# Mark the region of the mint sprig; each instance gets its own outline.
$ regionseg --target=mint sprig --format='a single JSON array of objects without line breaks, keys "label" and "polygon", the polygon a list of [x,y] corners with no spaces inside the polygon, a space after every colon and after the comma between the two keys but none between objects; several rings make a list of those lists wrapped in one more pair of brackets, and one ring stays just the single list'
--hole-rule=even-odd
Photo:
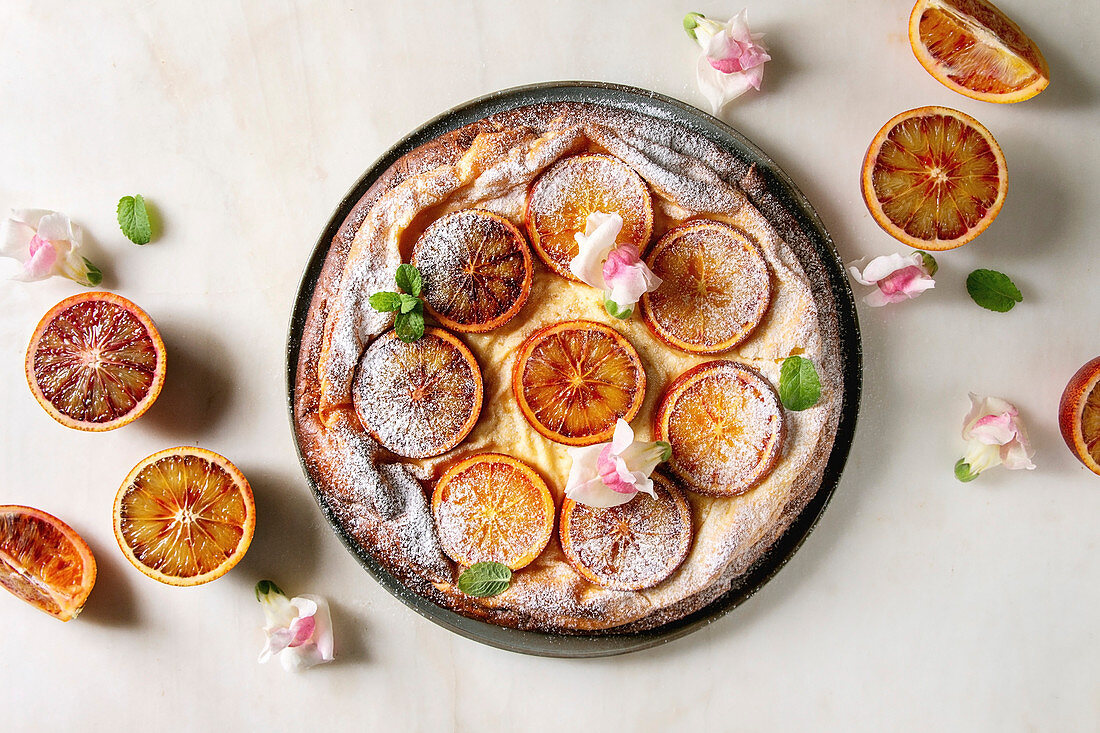
[{"label": "mint sprig", "polygon": [[407,343],[415,342],[423,336],[425,328],[423,302],[420,297],[422,290],[422,277],[417,268],[409,264],[403,264],[398,267],[395,277],[396,284],[403,292],[394,292],[384,291],[373,294],[368,301],[372,308],[381,312],[396,312],[395,328],[398,338]]},{"label": "mint sprig", "polygon": [[819,377],[813,362],[809,359],[799,356],[791,356],[784,360],[780,370],[779,395],[782,403],[790,411],[801,411],[809,408],[816,404],[821,394],[821,387]]},{"label": "mint sprig", "polygon": [[470,596],[482,598],[494,596],[504,592],[509,586],[512,575],[512,571],[506,565],[496,562],[477,562],[466,569],[458,578],[458,589],[463,593]]},{"label": "mint sprig", "polygon": [[117,218],[121,229],[125,236],[136,244],[141,245],[147,244],[151,240],[152,232],[151,224],[145,202],[141,195],[125,196],[120,199],[117,206]]},{"label": "mint sprig", "polygon": [[985,269],[977,269],[968,276],[966,282],[967,291],[971,298],[982,307],[997,312],[1007,312],[1023,299],[1021,292],[1008,276],[997,271]]}]

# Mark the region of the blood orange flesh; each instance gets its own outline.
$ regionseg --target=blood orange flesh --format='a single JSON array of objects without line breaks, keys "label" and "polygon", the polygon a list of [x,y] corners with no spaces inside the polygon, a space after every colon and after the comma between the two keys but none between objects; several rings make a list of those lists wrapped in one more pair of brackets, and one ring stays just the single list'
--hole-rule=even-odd
[{"label": "blood orange flesh", "polygon": [[35,331],[28,348],[25,366],[28,382],[37,400],[52,417],[68,427],[91,431],[105,431],[125,425],[143,414],[154,402],[162,387],[166,365],[163,341],[149,316],[129,300],[108,292],[89,292],[70,297],[60,302],[43,317]]},{"label": "blood orange flesh", "polygon": [[1096,357],[1081,367],[1068,383],[1061,398],[1059,406],[1059,424],[1062,435],[1068,447],[1078,460],[1095,473],[1100,474],[1100,357]]},{"label": "blood orange flesh", "polygon": [[0,507],[0,585],[31,605],[63,621],[68,621],[78,615],[94,585],[97,570],[94,558],[86,542],[64,522],[42,511],[27,507],[10,505]]}]

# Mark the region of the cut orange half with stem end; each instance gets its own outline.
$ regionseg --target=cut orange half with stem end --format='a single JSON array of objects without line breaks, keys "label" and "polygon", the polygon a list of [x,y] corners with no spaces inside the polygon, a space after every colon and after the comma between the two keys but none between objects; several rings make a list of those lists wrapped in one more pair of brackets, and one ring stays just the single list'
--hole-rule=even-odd
[{"label": "cut orange half with stem end", "polygon": [[68,525],[55,517],[39,510],[22,506],[0,506],[0,585],[27,603],[63,621],[71,620],[80,613],[95,583],[97,568],[95,560],[86,542]]},{"label": "cut orange half with stem end", "polygon": [[575,320],[550,325],[531,334],[519,347],[512,375],[513,392],[523,415],[537,432],[555,442],[573,446],[590,445],[610,440],[618,418],[629,422],[638,414],[644,400],[646,381],[645,371],[638,353],[626,338],[609,326],[591,321]]},{"label": "cut orange half with stem end", "polygon": [[952,249],[966,244],[984,231],[1000,212],[1008,187],[1007,167],[1000,147],[987,129],[969,115],[948,108],[931,106],[905,111],[887,122],[874,138],[864,158],[861,180],[863,197],[875,221],[890,235],[912,247],[936,251]]},{"label": "cut orange half with stem end", "polygon": [[402,341],[393,330],[377,338],[364,352],[352,385],[353,403],[361,424],[383,447],[398,455],[410,458],[425,458],[442,454],[458,445],[476,425],[482,406],[484,388],[481,371],[470,349],[454,335],[441,328],[428,328],[419,340],[409,343]]},{"label": "cut orange half with stem end", "polygon": [[1062,435],[1071,452],[1087,467],[1095,473],[1100,474],[1100,357],[1096,357],[1081,367],[1070,380],[1064,391],[1059,404],[1059,424]]},{"label": "cut orange half with stem end", "polygon": [[499,562],[516,571],[534,561],[548,544],[553,532],[555,515],[554,500],[545,482],[534,469],[518,459],[502,454],[484,453],[465,458],[448,469],[437,483],[432,496],[432,510],[442,548],[449,557],[461,565],[468,566],[478,562]]},{"label": "cut orange half with stem end", "polygon": [[914,54],[923,67],[937,80],[954,91],[977,100],[1000,103],[1024,101],[1038,94],[1049,85],[1049,65],[1037,45],[1010,19],[994,5],[986,0],[917,0],[909,18],[909,40]]},{"label": "cut orange half with stem end", "polygon": [[777,394],[769,382],[754,369],[738,362],[719,360],[704,363],[685,372],[670,385],[660,402],[655,417],[654,431],[656,439],[670,442],[673,452],[668,467],[694,491],[717,496],[732,496],[744,493],[758,484],[773,468],[781,454],[785,428],[783,410]]},{"label": "cut orange half with stem end", "polygon": [[767,265],[758,246],[737,229],[717,221],[697,220],[673,229],[663,236],[646,257],[647,266],[664,281],[656,291],[643,294],[641,301],[643,317],[653,333],[668,345],[693,353],[717,353],[729,350],[747,338],[762,320],[770,303],[770,279]]},{"label": "cut orange half with stem end", "polygon": [[617,239],[618,244],[630,243],[643,252],[652,233],[653,215],[651,195],[647,184],[633,169],[617,158],[604,154],[582,154],[563,159],[541,174],[530,187],[526,201],[525,220],[531,243],[539,257],[551,270],[568,279],[577,280],[568,267],[579,250],[574,235],[585,232],[587,218],[591,213],[619,214],[624,222]]},{"label": "cut orange half with stem end", "polygon": [[462,332],[485,332],[505,324],[521,310],[530,293],[532,281],[532,258],[524,236],[510,221],[496,214],[481,209],[469,209],[451,213],[435,221],[418,239],[412,252],[412,262],[423,275],[423,296],[427,310],[441,325]]},{"label": "cut orange half with stem end", "polygon": [[211,451],[195,447],[176,447],[157,452],[138,463],[126,478],[115,497],[113,517],[115,536],[124,555],[141,572],[163,583],[179,586],[199,585],[219,578],[239,562],[249,547],[255,529],[255,504],[252,490],[244,475],[227,459]]},{"label": "cut orange half with stem end", "polygon": [[36,399],[51,417],[67,427],[88,431],[105,431],[120,427],[139,417],[153,404],[162,389],[166,367],[166,357],[164,344],[152,319],[131,301],[110,292],[88,292],[66,298],[45,314],[32,335],[26,355],[25,368],[28,384]]},{"label": "cut orange half with stem end", "polygon": [[594,508],[565,499],[562,506],[559,530],[563,551],[576,570],[589,581],[612,590],[636,591],[653,587],[665,580],[683,563],[691,546],[692,534],[691,509],[683,495],[670,480],[659,472],[652,475],[656,498],[640,491],[629,502],[610,508]]}]

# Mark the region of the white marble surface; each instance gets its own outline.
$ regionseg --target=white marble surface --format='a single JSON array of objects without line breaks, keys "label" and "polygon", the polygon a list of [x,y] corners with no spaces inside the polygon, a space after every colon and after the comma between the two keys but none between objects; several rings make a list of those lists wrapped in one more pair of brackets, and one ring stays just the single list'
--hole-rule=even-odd
[{"label": "white marble surface", "polygon": [[[301,270],[329,213],[362,170],[403,134],[450,106],[495,89],[551,79],[597,79],[646,87],[701,106],[694,84],[695,49],[679,27],[688,9],[723,17],[740,6],[638,2],[127,2],[73,2],[5,3],[0,13],[0,206],[58,208],[86,227],[108,287],[134,299],[155,317],[169,345],[170,369],[165,391],[148,415],[122,430],[100,435],[67,431],[42,413],[23,383],[23,350],[41,313],[78,287],[63,279],[28,285],[0,280],[1,503],[26,503],[60,515],[87,538],[99,560],[100,578],[81,619],[64,625],[0,595],[0,726],[5,730],[306,730],[318,725],[401,731],[591,730],[1095,730],[1100,727],[1100,480],[1073,461],[1056,431],[1056,402],[1069,375],[1100,350],[1095,258],[1100,196],[1097,16],[1073,0],[1003,1],[1051,60],[1054,83],[1034,101],[1001,107],[965,99],[939,85],[916,64],[904,35],[910,0],[766,1],[750,6],[754,28],[767,32],[773,55],[762,94],[744,98],[725,117],[784,166],[817,207],[845,259],[901,250],[873,223],[859,197],[858,171],[867,142],[890,116],[908,107],[945,103],[983,120],[1005,148],[1012,186],[1001,217],[977,242],[940,258],[939,287],[916,302],[875,311],[860,306],[866,355],[864,404],[848,470],[819,527],[780,575],[736,612],[681,641],[626,657],[587,661],[543,660],[501,652],[454,636],[406,609],[369,578],[328,529],[301,478],[284,409],[284,334]],[[255,487],[260,524],[249,556],[224,579],[193,590],[162,586],[131,569],[115,546],[110,521],[112,496],[131,465],[156,449],[189,442],[225,453],[245,471]],[[261,576],[333,599],[339,661],[296,677],[256,662],[262,616],[250,589]],[[1038,450],[1035,472],[994,471],[965,486],[952,479],[968,389],[1000,395],[1019,403]],[[984,312],[967,299],[962,280],[978,266],[1005,270],[1021,285],[1026,301],[1007,315]],[[139,191],[164,217],[164,235],[143,249],[126,242],[113,220],[118,197]]]}]

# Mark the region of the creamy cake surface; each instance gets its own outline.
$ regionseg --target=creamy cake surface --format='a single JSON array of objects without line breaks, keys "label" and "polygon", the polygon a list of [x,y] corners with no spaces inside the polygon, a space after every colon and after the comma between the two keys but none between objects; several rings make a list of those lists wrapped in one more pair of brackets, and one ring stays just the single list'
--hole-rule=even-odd
[{"label": "creamy cake surface", "polygon": [[[294,426],[309,471],[334,519],[380,564],[414,591],[448,608],[498,624],[552,631],[635,630],[657,626],[690,613],[720,596],[770,548],[818,490],[836,432],[843,395],[836,317],[825,268],[811,241],[750,165],[677,123],[626,110],[581,103],[558,103],[521,108],[492,116],[434,139],[401,158],[380,177],[354,208],[332,244],[314,294],[304,331],[295,387]],[[778,463],[756,487],[736,497],[715,497],[684,490],[692,511],[692,542],[685,562],[664,582],[642,591],[611,590],[586,580],[567,561],[556,535],[535,562],[516,572],[506,592],[484,600],[465,596],[454,585],[461,570],[443,553],[430,507],[432,484],[452,463],[474,453],[499,452],[524,460],[542,475],[560,508],[570,461],[565,447],[538,435],[520,412],[511,390],[511,373],[517,347],[537,328],[575,318],[605,323],[626,337],[642,357],[646,374],[645,402],[632,424],[639,439],[650,440],[658,400],[675,377],[703,362],[724,358],[751,366],[777,388],[781,361],[792,355],[803,355],[816,363],[823,389],[817,405],[800,412],[784,411],[785,432]],[[392,289],[397,266],[408,261],[419,234],[446,213],[477,207],[498,214],[522,228],[528,188],[541,172],[567,156],[588,152],[609,154],[625,162],[649,184],[654,208],[652,241],[682,222],[702,218],[728,223],[746,234],[763,252],[770,276],[771,300],[763,320],[747,340],[728,352],[703,357],[674,349],[656,339],[638,313],[624,322],[606,314],[600,292],[552,272],[536,259],[530,297],[514,319],[490,332],[457,334],[475,355],[484,379],[484,402],[477,424],[461,444],[441,456],[419,460],[401,458],[380,447],[361,426],[351,394],[365,348],[393,326],[393,314],[376,312],[366,302],[373,293]]]}]

